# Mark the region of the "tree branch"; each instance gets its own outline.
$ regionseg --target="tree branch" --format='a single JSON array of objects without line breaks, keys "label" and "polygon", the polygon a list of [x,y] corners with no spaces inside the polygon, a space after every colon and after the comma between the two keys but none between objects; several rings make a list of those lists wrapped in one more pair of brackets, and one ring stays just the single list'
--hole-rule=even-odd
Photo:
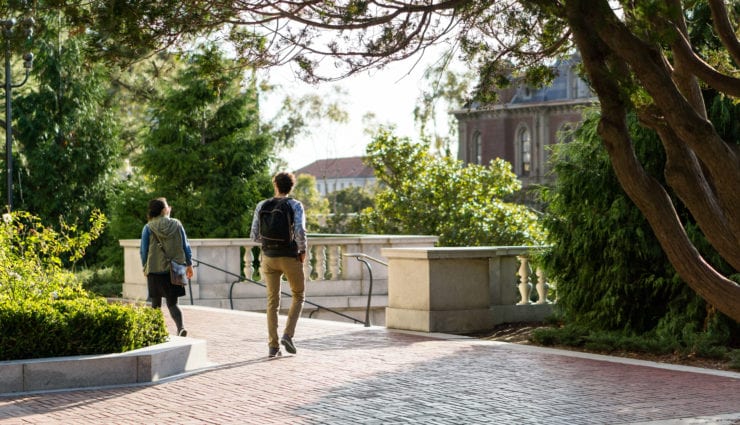
[{"label": "tree branch", "polygon": [[[697,78],[690,70],[687,61],[680,56],[677,56],[674,61],[673,74],[675,83],[694,109],[703,119],[707,119],[706,107]],[[688,31],[682,9],[681,0],[669,0],[668,3],[673,6],[668,9],[675,13],[671,18],[675,26],[676,32],[684,37],[688,37]]]},{"label": "tree branch", "polygon": [[724,0],[708,0],[708,4],[710,8],[715,31],[722,42],[729,52],[735,63],[740,63],[740,43],[735,35],[735,31],[729,19],[729,15]]},{"label": "tree branch", "polygon": [[[663,114],[665,119],[677,136],[681,140],[696,154],[707,171],[719,202],[726,214],[730,228],[736,235],[740,235],[740,192],[736,188],[740,187],[740,161],[737,155],[717,133],[711,123],[700,115],[681,93],[672,80],[671,70],[667,67],[665,58],[655,46],[649,45],[637,37],[619,21],[611,10],[602,14],[603,21],[592,29],[615,54],[624,59]],[[733,255],[740,256],[740,249]],[[740,260],[732,260],[733,264]],[[696,207],[686,205],[691,209]]]},{"label": "tree branch", "polygon": [[740,262],[735,254],[740,243],[730,227],[727,217],[718,201],[710,184],[705,178],[700,163],[694,154],[676,135],[671,129],[660,117],[662,113],[656,110],[650,111],[646,108],[639,112],[641,121],[657,132],[663,142],[667,159],[665,167],[665,174],[666,180],[670,186],[689,209],[707,238],[722,257],[726,259],[735,269],[740,270]]},{"label": "tree branch", "polygon": [[686,71],[694,74],[713,88],[726,94],[735,97],[740,97],[740,79],[723,74],[715,69],[696,54],[693,50],[688,40],[684,35],[677,31],[678,35],[671,44],[672,50],[677,60],[679,60],[684,64]]}]

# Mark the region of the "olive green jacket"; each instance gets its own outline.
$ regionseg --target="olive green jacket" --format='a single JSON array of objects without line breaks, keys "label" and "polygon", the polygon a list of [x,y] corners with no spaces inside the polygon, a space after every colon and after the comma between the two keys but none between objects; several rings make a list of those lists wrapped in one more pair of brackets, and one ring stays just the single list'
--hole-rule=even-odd
[{"label": "olive green jacket", "polygon": [[149,243],[144,270],[144,274],[168,272],[170,267],[168,259],[172,259],[181,264],[186,264],[186,256],[183,247],[183,241],[181,229],[182,226],[179,220],[163,216],[152,218],[147,224],[149,231]]}]

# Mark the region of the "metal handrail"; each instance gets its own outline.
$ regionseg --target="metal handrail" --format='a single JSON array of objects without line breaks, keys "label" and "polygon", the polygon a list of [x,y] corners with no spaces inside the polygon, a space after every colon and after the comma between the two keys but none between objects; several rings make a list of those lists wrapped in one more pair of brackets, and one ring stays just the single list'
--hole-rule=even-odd
[{"label": "metal handrail", "polygon": [[[238,278],[230,284],[229,295],[230,309],[234,310],[233,301],[233,288],[235,284],[242,282],[249,282],[260,286],[266,289],[266,285],[260,282],[236,274],[211,264],[206,263],[195,258],[191,258],[195,267],[203,265]],[[338,315],[351,320],[355,323],[361,323],[360,321],[350,316],[337,311],[330,308],[319,305],[308,300],[304,300],[304,302],[317,308],[317,310],[324,310]],[[292,298],[292,294],[280,291],[281,294]],[[192,303],[192,290],[191,292],[191,305]],[[311,312],[310,317],[313,312]]]},{"label": "metal handrail", "polygon": [[372,268],[369,263],[368,260],[376,262],[387,267],[388,267],[388,263],[363,253],[346,253],[342,255],[345,257],[353,257],[364,264],[367,268],[369,275],[370,282],[369,284],[367,304],[366,311],[365,324],[364,322],[365,327],[371,326],[370,319],[371,297],[372,299],[373,281]]}]

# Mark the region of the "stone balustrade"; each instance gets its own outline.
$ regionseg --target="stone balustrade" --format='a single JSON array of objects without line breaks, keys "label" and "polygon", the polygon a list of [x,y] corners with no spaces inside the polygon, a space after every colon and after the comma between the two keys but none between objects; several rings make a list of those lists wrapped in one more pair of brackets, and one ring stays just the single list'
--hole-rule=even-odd
[{"label": "stone balustrade", "polygon": [[[364,323],[370,282],[364,263],[343,254],[363,254],[389,264],[373,266],[372,311],[372,324],[395,328],[431,332],[471,332],[490,328],[500,323],[542,320],[552,313],[552,305],[548,300],[548,284],[541,270],[530,266],[531,247],[488,247],[434,248],[437,237],[425,236],[335,235],[311,234],[309,238],[309,256],[305,266],[309,282],[306,290],[307,300],[349,315]],[[199,261],[186,302],[191,296],[194,304],[253,311],[265,311],[264,289],[252,284],[233,285],[242,275],[258,280],[259,248],[251,239],[190,239],[193,257]],[[123,298],[143,300],[147,298],[146,280],[142,272],[139,250],[140,240],[120,240],[124,253],[125,281],[123,287]],[[306,305],[303,314],[333,320],[346,320],[334,314]],[[230,301],[232,287],[236,288]],[[283,307],[290,304],[284,300]]]},{"label": "stone balustrade", "polygon": [[[531,273],[530,258],[532,247],[446,247],[386,248],[381,252],[389,261],[388,304],[386,311],[386,327],[418,331],[460,333],[490,329],[501,323],[540,321],[551,315],[553,305],[548,299],[548,284],[542,271],[537,268],[535,275]],[[534,276],[537,300],[532,302],[532,285],[530,281]]]},{"label": "stone balustrade", "polygon": [[[433,246],[439,238],[432,236],[337,235],[308,234],[309,250],[304,270],[309,281],[306,291],[307,299],[323,306],[343,312],[364,322],[370,281],[364,265],[355,258],[344,257],[343,253],[359,253],[383,260],[381,249],[388,247],[406,247]],[[245,276],[259,281],[259,244],[249,239],[190,239],[193,258],[197,260],[194,276],[190,283],[190,293],[182,301],[192,299],[194,304],[230,309],[232,303],[229,299],[232,283],[240,280],[237,276]],[[124,273],[123,298],[143,300],[148,296],[145,276],[143,275],[139,251],[140,239],[118,241],[124,249]],[[255,285],[241,284],[235,287],[233,304],[235,309],[254,311],[265,311],[265,296],[264,289]],[[373,324],[384,324],[384,309],[387,303],[387,267],[374,267],[373,272]],[[340,318],[325,311],[317,311],[307,304],[304,310],[304,314],[334,320]],[[285,306],[290,304],[284,301],[280,304]]]}]

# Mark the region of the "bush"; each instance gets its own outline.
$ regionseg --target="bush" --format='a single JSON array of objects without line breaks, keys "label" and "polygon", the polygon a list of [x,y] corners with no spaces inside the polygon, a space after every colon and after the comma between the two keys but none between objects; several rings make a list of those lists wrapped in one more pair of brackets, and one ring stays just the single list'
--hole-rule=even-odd
[{"label": "bush", "polygon": [[734,369],[740,370],[740,349],[736,349],[731,351],[728,353],[728,358],[730,359],[730,363],[729,366]]},{"label": "bush", "polygon": [[374,206],[363,210],[351,227],[360,226],[363,233],[414,235],[439,235],[439,246],[539,245],[544,241],[545,234],[538,221],[538,216],[527,207],[504,201],[521,188],[521,183],[511,169],[511,164],[500,159],[492,160],[488,165],[466,164],[462,161],[447,157],[437,157],[429,153],[429,143],[413,143],[409,138],[400,138],[385,130],[380,130],[367,148],[367,161],[373,168],[381,188],[375,196]]},{"label": "bush", "polygon": [[115,267],[107,267],[98,269],[87,269],[76,273],[77,278],[81,281],[83,289],[103,297],[116,298],[122,296],[123,282],[123,269]]},{"label": "bush", "polygon": [[673,353],[688,357],[695,357],[709,359],[729,360],[731,365],[740,361],[740,350],[732,350],[727,348],[724,339],[711,332],[695,330],[691,331],[687,330],[682,338],[676,338],[665,335],[660,335],[653,332],[638,335],[622,331],[612,331],[590,330],[582,326],[569,325],[558,328],[543,328],[533,331],[531,339],[534,343],[545,346],[564,346],[584,349],[592,352],[609,353],[621,351],[661,355]]},{"label": "bush", "polygon": [[116,353],[164,342],[168,336],[161,311],[138,305],[109,304],[103,297],[89,295],[76,275],[61,267],[66,261],[73,262],[83,256],[86,248],[100,234],[106,218],[97,212],[91,219],[92,231],[80,232],[73,226],[62,225],[62,231],[58,232],[42,225],[39,219],[24,211],[5,214],[0,222],[0,360],[22,359],[74,355]]},{"label": "bush", "polygon": [[109,304],[104,298],[79,298],[72,300],[55,300],[48,302],[30,301],[18,303],[6,301],[0,304],[0,360],[9,360],[64,356],[100,354],[123,352],[164,342],[168,337],[161,310],[153,309],[144,306]]}]

